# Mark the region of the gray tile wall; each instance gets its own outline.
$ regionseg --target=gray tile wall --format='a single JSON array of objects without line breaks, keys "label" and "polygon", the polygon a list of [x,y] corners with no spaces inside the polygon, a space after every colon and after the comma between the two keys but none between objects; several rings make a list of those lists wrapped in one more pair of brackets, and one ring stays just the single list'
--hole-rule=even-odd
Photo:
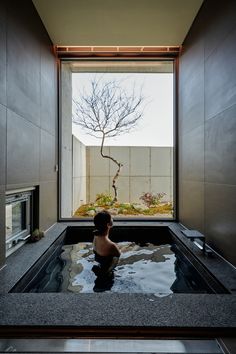
[{"label": "gray tile wall", "polygon": [[0,267],[5,261],[5,190],[33,186],[39,186],[40,211],[39,220],[41,229],[45,230],[57,221],[57,174],[55,170],[57,159],[57,66],[51,42],[33,5],[31,0],[2,0],[0,4]]},{"label": "gray tile wall", "polygon": [[232,0],[223,1],[206,0],[203,5],[183,44],[183,49],[180,59],[179,82],[179,218],[182,223],[189,228],[196,228],[206,234],[208,243],[232,263],[236,264],[236,176],[236,40],[236,2]]}]

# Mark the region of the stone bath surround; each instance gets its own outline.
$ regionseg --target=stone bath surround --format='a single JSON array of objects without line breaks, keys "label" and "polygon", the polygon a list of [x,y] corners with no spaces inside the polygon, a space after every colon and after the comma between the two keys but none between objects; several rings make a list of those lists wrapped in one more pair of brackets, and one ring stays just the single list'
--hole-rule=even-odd
[{"label": "stone bath surround", "polygon": [[[162,295],[158,294],[96,293],[79,294],[61,293],[8,293],[11,289],[68,226],[79,225],[79,223],[57,223],[46,233],[45,238],[36,243],[27,244],[7,258],[7,264],[0,272],[1,293],[0,298],[0,337],[11,336],[24,336],[32,334],[43,337],[53,335],[57,336],[104,335],[104,333],[111,335],[125,336],[128,332],[130,336],[160,336],[164,335],[201,337],[231,336],[236,332],[236,297],[235,290],[236,278],[232,266],[223,261],[221,257],[204,257],[195,245],[194,245],[181,234],[181,226],[173,222],[164,223],[158,222],[149,222],[148,226],[167,226],[177,234],[179,238],[189,246],[195,254],[222,282],[225,287],[231,290],[231,294],[174,294]],[[83,222],[83,226],[92,226],[91,221]],[[116,225],[127,225],[127,222],[115,222]],[[144,222],[135,222],[135,226],[143,226]]]}]

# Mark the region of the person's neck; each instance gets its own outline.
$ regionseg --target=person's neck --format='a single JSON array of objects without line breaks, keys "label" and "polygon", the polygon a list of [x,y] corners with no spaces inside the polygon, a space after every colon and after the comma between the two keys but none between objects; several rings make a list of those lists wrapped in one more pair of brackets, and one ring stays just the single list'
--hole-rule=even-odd
[{"label": "person's neck", "polygon": [[108,238],[109,236],[109,231],[108,231],[104,234],[96,235],[96,237]]}]

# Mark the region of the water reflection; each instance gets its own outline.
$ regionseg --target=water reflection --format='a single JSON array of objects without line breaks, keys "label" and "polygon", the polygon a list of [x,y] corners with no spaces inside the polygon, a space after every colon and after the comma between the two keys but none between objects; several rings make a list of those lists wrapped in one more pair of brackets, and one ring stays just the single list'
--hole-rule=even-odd
[{"label": "water reflection", "polygon": [[109,272],[105,272],[101,271],[100,263],[94,257],[91,243],[81,243],[76,245],[64,246],[64,251],[62,255],[63,259],[71,260],[69,268],[63,270],[63,278],[68,278],[68,271],[70,280],[66,285],[69,291],[78,292],[93,292],[108,291],[124,293],[125,292],[151,292],[170,293],[172,292],[170,288],[175,279],[174,265],[175,259],[175,255],[171,250],[171,245],[166,245],[156,246],[149,243],[144,246],[129,242],[124,242],[119,244],[122,253],[118,264],[115,269]]},{"label": "water reflection", "polygon": [[179,250],[177,246],[168,244],[156,246],[150,243],[140,245],[136,243],[126,242],[120,243],[121,255],[117,265],[118,259],[104,257],[101,261],[98,255],[94,255],[92,243],[84,242],[71,245],[64,245],[61,254],[59,258],[55,256],[50,262],[44,271],[34,283],[29,292],[66,292],[83,293],[102,292],[106,291],[124,293],[151,293],[156,294],[187,293],[207,293],[211,292],[207,285],[188,260]]},{"label": "water reflection", "polygon": [[171,245],[171,249],[175,254],[176,258],[174,268],[176,278],[172,285],[170,289],[175,293],[209,293],[210,291],[200,276],[196,271],[192,265],[188,262],[186,258],[178,249],[175,245]]}]

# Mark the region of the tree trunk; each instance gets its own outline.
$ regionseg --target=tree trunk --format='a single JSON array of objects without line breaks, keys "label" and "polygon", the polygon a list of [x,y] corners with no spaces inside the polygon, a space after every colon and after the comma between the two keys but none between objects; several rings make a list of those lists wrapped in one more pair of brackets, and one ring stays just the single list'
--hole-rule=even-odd
[{"label": "tree trunk", "polygon": [[114,158],[108,155],[105,155],[103,152],[105,136],[105,134],[103,134],[102,141],[100,149],[100,153],[103,158],[107,158],[113,161],[118,167],[118,168],[114,177],[113,178],[112,183],[112,187],[114,190],[114,197],[112,201],[112,205],[116,202],[118,201],[118,187],[116,186],[116,182],[119,176],[123,165],[118,161]]}]

